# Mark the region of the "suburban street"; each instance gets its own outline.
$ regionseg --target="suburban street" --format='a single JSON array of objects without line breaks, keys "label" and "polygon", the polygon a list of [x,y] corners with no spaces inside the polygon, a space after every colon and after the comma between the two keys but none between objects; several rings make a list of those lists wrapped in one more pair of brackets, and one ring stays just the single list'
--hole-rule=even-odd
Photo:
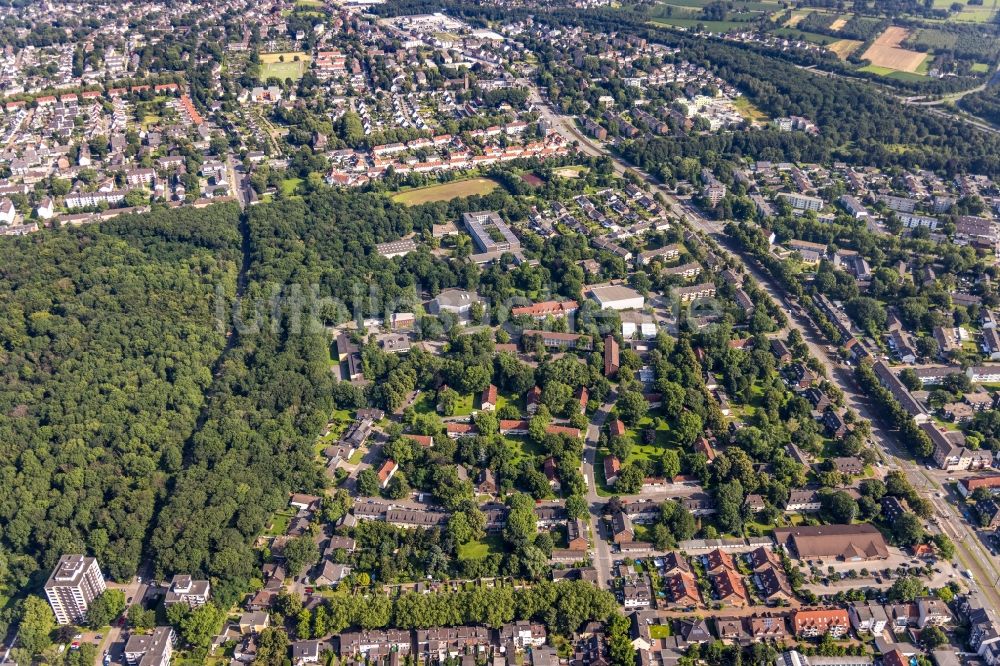
[{"label": "suburban street", "polygon": [[[981,589],[995,609],[1000,609],[1000,593],[997,588],[1000,572],[994,557],[989,554],[974,531],[954,504],[945,500],[941,471],[929,472],[916,463],[900,446],[868,399],[855,384],[852,371],[836,356],[827,351],[828,344],[808,318],[793,314],[797,311],[778,284],[758,268],[754,259],[743,254],[723,232],[723,223],[705,219],[688,203],[680,200],[649,174],[627,164],[601,144],[590,139],[576,128],[574,118],[558,114],[542,97],[536,87],[532,87],[531,101],[539,107],[540,113],[552,123],[553,128],[568,140],[578,142],[582,152],[589,155],[611,157],[617,172],[632,171],[644,179],[656,192],[664,197],[672,213],[690,227],[716,242],[721,253],[738,260],[774,301],[780,305],[788,317],[788,325],[801,333],[812,355],[821,361],[829,378],[844,394],[846,404],[871,423],[873,439],[878,445],[888,468],[902,471],[913,486],[934,505],[941,528],[954,541],[958,563],[973,574],[975,581],[967,581],[971,586]],[[592,475],[593,456],[587,463],[585,452],[584,470],[590,485],[590,502],[597,497]],[[588,444],[597,431],[593,424],[588,434]],[[606,416],[599,412],[594,424],[601,423]],[[596,451],[589,445],[587,450],[592,457]]]},{"label": "suburban street", "polygon": [[594,566],[597,571],[599,583],[603,587],[609,587],[613,562],[613,555],[609,544],[602,530],[605,499],[598,495],[596,483],[596,457],[600,431],[607,419],[617,397],[616,393],[612,392],[593,417],[587,431],[584,447],[583,473],[587,486],[587,502],[590,509],[590,527],[594,542]]}]

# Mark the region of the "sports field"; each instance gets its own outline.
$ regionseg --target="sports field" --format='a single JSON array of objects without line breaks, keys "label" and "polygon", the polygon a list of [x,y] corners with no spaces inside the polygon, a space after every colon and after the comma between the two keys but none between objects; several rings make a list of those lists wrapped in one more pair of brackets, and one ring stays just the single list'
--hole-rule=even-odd
[{"label": "sports field", "polygon": [[908,37],[909,33],[907,29],[896,26],[890,26],[879,36],[865,52],[862,57],[876,67],[906,72],[916,72],[926,58],[927,54],[902,48],[899,45]]},{"label": "sports field", "polygon": [[443,184],[409,190],[393,195],[392,200],[407,206],[414,206],[432,202],[447,201],[456,198],[477,195],[486,195],[500,185],[496,181],[488,178],[472,178]]},{"label": "sports field", "polygon": [[260,80],[265,81],[269,78],[274,77],[283,81],[287,79],[298,80],[303,76],[310,62],[310,56],[302,52],[286,52],[282,53],[268,53],[260,55],[261,64],[260,73]]}]

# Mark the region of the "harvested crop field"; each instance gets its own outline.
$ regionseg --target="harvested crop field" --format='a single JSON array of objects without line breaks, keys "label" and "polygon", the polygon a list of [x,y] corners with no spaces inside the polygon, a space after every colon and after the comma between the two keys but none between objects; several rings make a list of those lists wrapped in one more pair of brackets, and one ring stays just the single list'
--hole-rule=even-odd
[{"label": "harvested crop field", "polygon": [[827,46],[828,49],[838,56],[839,59],[844,60],[860,46],[863,43],[859,40],[843,39],[832,43]]},{"label": "harvested crop field", "polygon": [[832,31],[838,31],[846,25],[848,19],[844,18],[838,18],[830,24],[829,29]]},{"label": "harvested crop field", "polygon": [[898,46],[910,35],[907,29],[896,26],[890,26],[881,34],[863,54],[862,58],[870,61],[872,65],[905,72],[916,72],[928,54],[902,48]]},{"label": "harvested crop field", "polygon": [[807,16],[809,12],[793,12],[792,16],[788,19],[784,25],[784,27],[790,28],[794,28],[799,23]]}]

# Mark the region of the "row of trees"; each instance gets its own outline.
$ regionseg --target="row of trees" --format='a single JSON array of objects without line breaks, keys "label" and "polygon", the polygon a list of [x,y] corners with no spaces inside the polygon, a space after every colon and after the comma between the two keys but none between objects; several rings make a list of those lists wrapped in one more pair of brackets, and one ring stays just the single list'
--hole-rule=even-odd
[{"label": "row of trees", "polygon": [[[552,631],[567,637],[590,621],[603,621],[615,612],[617,605],[612,593],[597,588],[587,581],[545,581],[526,587],[516,587],[501,583],[492,587],[478,586],[453,592],[445,591],[431,593],[405,592],[394,598],[378,593],[358,595],[338,591],[329,597],[309,615],[309,624],[301,623],[304,631],[308,625],[308,635],[319,636],[340,633],[350,627],[373,629],[389,627],[413,629],[441,626],[482,625],[495,628],[516,620],[534,620],[542,622]],[[300,622],[306,618],[302,610],[293,608],[295,617]]]}]

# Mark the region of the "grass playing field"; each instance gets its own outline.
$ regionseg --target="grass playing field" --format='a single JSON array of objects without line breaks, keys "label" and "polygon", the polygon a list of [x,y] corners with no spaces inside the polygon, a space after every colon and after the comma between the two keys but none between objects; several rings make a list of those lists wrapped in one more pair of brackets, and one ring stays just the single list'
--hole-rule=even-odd
[{"label": "grass playing field", "polygon": [[411,206],[440,201],[448,201],[455,198],[477,195],[486,195],[500,185],[494,180],[487,178],[473,178],[404,191],[392,196],[393,200],[407,206]]},{"label": "grass playing field", "polygon": [[261,54],[260,80],[264,81],[272,77],[282,80],[288,79],[297,80],[303,76],[309,64],[310,56],[302,52],[286,52],[284,53],[275,53]]}]

